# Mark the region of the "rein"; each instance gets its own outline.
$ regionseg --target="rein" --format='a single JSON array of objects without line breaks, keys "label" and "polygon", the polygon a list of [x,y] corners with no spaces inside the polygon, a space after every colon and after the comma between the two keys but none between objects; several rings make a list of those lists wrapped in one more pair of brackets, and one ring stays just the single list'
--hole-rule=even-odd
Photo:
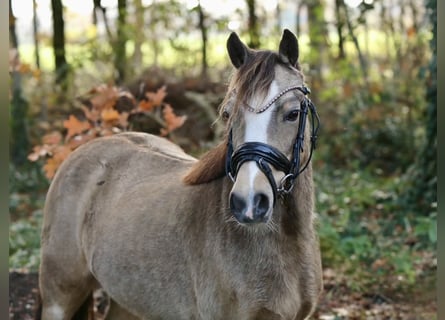
[{"label": "rein", "polygon": [[[306,86],[293,86],[285,89],[278,94],[264,107],[257,111],[249,106],[247,110],[258,114],[264,112],[276,102],[281,96],[290,91],[295,90],[301,91],[305,96],[301,103],[299,112],[300,114],[297,134],[295,140],[292,153],[292,159],[290,160],[280,151],[273,146],[259,142],[247,142],[242,144],[235,150],[233,149],[232,136],[232,129],[230,129],[228,139],[225,167],[227,175],[234,183],[238,172],[242,164],[249,161],[255,161],[260,169],[266,176],[271,186],[274,193],[274,205],[278,194],[280,196],[290,193],[293,188],[296,179],[307,167],[311,160],[313,151],[316,147],[317,135],[320,123],[316,108],[312,102],[306,95],[311,92]],[[311,119],[311,144],[309,156],[307,161],[301,168],[300,163],[300,156],[303,151],[305,126],[308,113],[310,113]],[[271,165],[277,170],[285,173],[278,186],[274,178],[270,166]]]}]

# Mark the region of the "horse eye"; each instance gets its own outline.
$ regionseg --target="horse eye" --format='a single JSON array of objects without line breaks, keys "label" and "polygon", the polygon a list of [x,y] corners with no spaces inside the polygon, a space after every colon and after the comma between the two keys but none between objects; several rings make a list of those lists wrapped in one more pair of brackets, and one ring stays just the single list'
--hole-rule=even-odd
[{"label": "horse eye", "polygon": [[230,115],[228,111],[223,111],[222,115],[222,119],[225,121],[227,121],[229,119]]},{"label": "horse eye", "polygon": [[299,115],[299,110],[293,110],[291,111],[287,114],[285,115],[284,120],[286,121],[293,122],[297,120]]}]

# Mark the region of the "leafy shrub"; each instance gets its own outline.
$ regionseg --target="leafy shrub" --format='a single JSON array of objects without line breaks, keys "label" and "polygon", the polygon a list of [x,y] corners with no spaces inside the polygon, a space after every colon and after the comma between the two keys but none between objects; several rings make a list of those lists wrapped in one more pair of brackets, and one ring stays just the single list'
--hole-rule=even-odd
[{"label": "leafy shrub", "polygon": [[11,223],[9,237],[9,267],[13,269],[24,269],[32,271],[37,271],[40,261],[40,234],[42,219],[42,210],[38,210],[33,213],[31,217],[27,219],[21,219]]},{"label": "leafy shrub", "polygon": [[400,179],[385,176],[368,170],[358,170],[353,173],[347,170],[329,170],[325,168],[315,173],[316,187],[317,209],[319,216],[318,230],[324,266],[332,268],[347,275],[348,283],[352,288],[360,289],[365,286],[395,286],[413,285],[418,276],[422,274],[425,270],[434,266],[434,254],[437,242],[436,213],[432,212],[429,217],[419,216],[408,214],[398,205],[398,198],[400,187]]}]

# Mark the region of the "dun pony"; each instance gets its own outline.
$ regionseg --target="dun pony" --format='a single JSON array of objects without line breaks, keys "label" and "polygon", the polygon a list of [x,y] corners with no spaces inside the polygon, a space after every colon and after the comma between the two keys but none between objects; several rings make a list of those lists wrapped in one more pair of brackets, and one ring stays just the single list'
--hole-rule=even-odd
[{"label": "dun pony", "polygon": [[297,39],[290,31],[284,30],[278,52],[249,49],[233,32],[228,39],[227,48],[234,70],[220,113],[226,124],[226,133],[221,143],[197,160],[166,139],[147,134],[130,132],[94,140],[80,147],[62,164],[50,186],[45,204],[41,246],[40,288],[43,320],[80,319],[93,290],[101,286],[112,299],[107,319],[235,319],[289,319],[296,320],[307,319],[314,311],[322,286],[320,251],[315,226],[312,168],[310,160],[316,137],[317,115],[308,93],[298,61],[299,52]]}]

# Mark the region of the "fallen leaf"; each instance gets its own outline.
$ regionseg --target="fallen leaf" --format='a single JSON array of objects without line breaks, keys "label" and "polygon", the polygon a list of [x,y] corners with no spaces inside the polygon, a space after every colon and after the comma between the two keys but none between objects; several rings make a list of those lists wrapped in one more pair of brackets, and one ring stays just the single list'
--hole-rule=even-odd
[{"label": "fallen leaf", "polygon": [[166,86],[164,85],[155,92],[148,92],[145,94],[148,99],[155,105],[153,106],[160,106],[162,103],[164,99],[167,94],[166,90]]},{"label": "fallen leaf", "polygon": [[40,146],[40,145],[33,147],[33,152],[29,154],[27,158],[31,161],[34,162],[38,160],[39,158],[47,156],[52,154],[52,151],[53,147],[49,145],[45,144]]},{"label": "fallen leaf", "polygon": [[57,131],[53,131],[53,132],[47,134],[42,137],[42,140],[43,144],[51,145],[55,145],[59,144],[62,140],[62,135],[61,133]]},{"label": "fallen leaf", "polygon": [[54,176],[56,171],[60,164],[57,160],[53,158],[48,158],[50,159],[47,159],[46,163],[43,167],[43,169],[47,178],[51,180]]},{"label": "fallen leaf", "polygon": [[81,108],[83,111],[86,118],[91,121],[95,123],[100,119],[100,111],[96,109],[92,108],[91,110],[88,108],[84,106],[81,106]]},{"label": "fallen leaf", "polygon": [[155,105],[152,101],[148,100],[142,100],[138,103],[137,110],[142,111],[151,111],[155,106]]},{"label": "fallen leaf", "polygon": [[85,121],[81,121],[72,115],[70,115],[69,119],[64,121],[63,125],[68,131],[65,139],[68,140],[72,137],[85,131],[91,128],[91,126],[89,122]]},{"label": "fallen leaf", "polygon": [[110,123],[119,120],[120,116],[118,112],[116,110],[112,109],[103,109],[101,113],[101,117],[104,122],[106,122]]},{"label": "fallen leaf", "polygon": [[172,107],[168,104],[164,107],[163,111],[163,115],[165,122],[165,128],[162,128],[160,132],[162,136],[166,136],[167,135],[174,130],[182,126],[184,123],[187,117],[185,116],[176,116],[174,112]]},{"label": "fallen leaf", "polygon": [[119,97],[119,88],[112,86],[102,85],[96,87],[89,92],[96,95],[90,99],[93,109],[103,110],[111,108],[115,105],[117,100]]}]

